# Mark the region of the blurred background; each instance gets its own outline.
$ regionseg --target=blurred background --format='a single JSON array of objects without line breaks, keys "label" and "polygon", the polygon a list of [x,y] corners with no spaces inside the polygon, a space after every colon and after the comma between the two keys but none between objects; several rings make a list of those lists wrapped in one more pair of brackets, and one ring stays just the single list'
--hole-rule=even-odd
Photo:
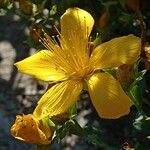
[{"label": "blurred background", "polygon": [[[31,55],[42,48],[42,45],[38,42],[38,38],[33,31],[34,27],[40,35],[43,28],[50,36],[57,35],[54,25],[60,30],[59,18],[64,13],[67,8],[74,7],[82,8],[91,13],[95,20],[95,25],[92,34],[92,39],[95,39],[97,34],[99,34],[101,38],[97,40],[107,41],[115,37],[131,34],[135,34],[137,37],[143,35],[145,43],[149,44],[150,36],[150,10],[149,12],[150,5],[150,1],[146,0],[141,1],[135,0],[81,0],[83,1],[75,0],[18,0],[14,1],[8,0],[0,0],[0,150],[35,150],[36,148],[34,145],[26,144],[13,138],[10,133],[10,127],[14,123],[16,114],[25,114],[32,113],[40,96],[44,93],[47,87],[46,84],[31,77],[17,72],[17,70],[14,66],[14,63]],[[148,70],[140,84],[142,85],[141,94],[145,101],[141,105],[142,109],[145,114],[140,114],[134,106],[129,115],[116,120],[108,120],[100,119],[91,105],[88,94],[89,93],[83,92],[80,97],[81,100],[78,104],[78,115],[76,119],[83,128],[88,125],[92,125],[101,131],[102,144],[101,148],[89,143],[88,140],[93,136],[83,139],[76,136],[68,134],[60,144],[53,142],[51,149],[56,150],[103,150],[103,142],[109,144],[111,148],[110,150],[126,150],[121,147],[125,144],[138,150],[150,150],[150,141],[146,138],[150,133],[150,122],[146,122],[144,116],[150,117],[150,76]],[[149,64],[140,63],[139,70],[148,69],[150,68]],[[146,24],[146,30],[142,29],[140,24],[141,18]]]}]

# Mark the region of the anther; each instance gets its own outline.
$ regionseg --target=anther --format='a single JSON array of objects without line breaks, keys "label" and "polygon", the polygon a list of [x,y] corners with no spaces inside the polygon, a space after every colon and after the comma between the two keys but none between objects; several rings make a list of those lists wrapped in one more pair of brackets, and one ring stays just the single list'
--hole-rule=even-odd
[{"label": "anther", "polygon": [[89,42],[93,41],[92,40],[92,36],[89,37]]},{"label": "anther", "polygon": [[99,33],[96,33],[96,38],[100,37],[99,36]]}]

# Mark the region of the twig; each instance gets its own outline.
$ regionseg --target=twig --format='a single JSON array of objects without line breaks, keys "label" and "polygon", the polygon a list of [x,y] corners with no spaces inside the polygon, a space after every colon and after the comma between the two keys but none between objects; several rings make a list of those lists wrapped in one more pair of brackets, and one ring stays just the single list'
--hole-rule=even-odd
[{"label": "twig", "polygon": [[141,57],[145,59],[146,59],[145,47],[146,39],[146,25],[142,14],[141,10],[137,10],[136,12],[137,18],[138,18],[140,22],[141,34]]}]

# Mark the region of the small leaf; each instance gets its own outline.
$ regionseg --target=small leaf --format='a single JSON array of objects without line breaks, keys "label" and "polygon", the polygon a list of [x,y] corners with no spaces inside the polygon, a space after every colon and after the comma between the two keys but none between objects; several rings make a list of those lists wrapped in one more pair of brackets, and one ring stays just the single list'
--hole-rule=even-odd
[{"label": "small leaf", "polygon": [[141,104],[142,98],[142,94],[140,88],[141,87],[137,84],[133,84],[135,85],[130,86],[129,95],[132,99],[135,104],[138,108],[140,107],[142,103]]},{"label": "small leaf", "polygon": [[141,85],[145,84],[143,82],[145,81],[142,80],[144,75],[145,75],[146,71],[147,70],[142,70],[144,71],[137,72],[135,76],[135,81],[130,85],[129,90],[129,95],[137,107],[138,108],[140,109],[142,102],[143,98],[142,94],[143,86]]},{"label": "small leaf", "polygon": [[84,136],[85,140],[86,140],[91,143],[98,146],[103,147],[107,147],[107,146],[102,140],[100,135],[100,131],[93,127],[88,127],[84,128]]},{"label": "small leaf", "polygon": [[133,125],[135,128],[136,129],[143,134],[145,134],[149,135],[150,133],[150,120],[147,116],[140,114],[135,120],[133,124]]},{"label": "small leaf", "polygon": [[70,119],[75,117],[77,114],[77,112],[76,105],[73,105],[73,106],[69,108],[68,113],[69,113],[69,117]]},{"label": "small leaf", "polygon": [[66,122],[66,128],[68,129],[69,133],[74,134],[79,136],[83,136],[83,130],[76,120],[70,119],[70,120]]},{"label": "small leaf", "polygon": [[122,12],[118,20],[123,23],[127,24],[128,23],[132,20],[132,16],[126,13]]},{"label": "small leaf", "polygon": [[58,130],[57,128],[56,135],[55,139],[59,142],[68,134],[73,134],[79,136],[83,136],[83,130],[79,124],[78,124],[76,120],[70,119],[70,120],[65,122]]},{"label": "small leaf", "polygon": [[46,117],[41,120],[44,120],[42,121],[46,123],[51,127],[55,127],[56,126],[52,120],[48,117]]},{"label": "small leaf", "polygon": [[55,140],[58,142],[56,143],[60,143],[63,138],[68,134],[67,129],[66,130],[65,125],[62,126],[58,129],[56,131],[56,135]]},{"label": "small leaf", "polygon": [[136,77],[136,82],[142,80],[144,75],[145,75],[145,74],[147,70],[143,70],[141,71],[137,73],[136,72],[135,79]]},{"label": "small leaf", "polygon": [[57,6],[55,5],[53,5],[52,8],[49,13],[50,13],[50,16],[55,15],[57,12]]}]

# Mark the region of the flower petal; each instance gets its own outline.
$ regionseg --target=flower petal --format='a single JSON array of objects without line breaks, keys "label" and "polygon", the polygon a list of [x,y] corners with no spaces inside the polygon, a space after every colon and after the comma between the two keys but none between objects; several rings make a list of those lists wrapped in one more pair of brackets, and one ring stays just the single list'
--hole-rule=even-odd
[{"label": "flower petal", "polygon": [[139,57],[141,44],[140,40],[141,39],[137,37],[132,35],[127,35],[129,36],[118,37],[120,38],[115,38],[96,47],[91,55],[90,62],[91,66],[94,66],[96,70],[97,69],[102,69],[110,67],[117,67],[123,64],[131,64],[135,62]]},{"label": "flower petal", "polygon": [[46,92],[39,101],[37,106],[35,109],[33,114],[38,118],[42,118],[49,115],[52,116],[64,113],[65,112],[69,109],[69,107],[73,105],[77,99],[77,98],[80,93],[82,89],[82,82],[75,80],[70,80],[66,81],[59,83],[55,85]]},{"label": "flower petal", "polygon": [[19,71],[26,74],[33,76],[38,79],[45,81],[58,81],[64,78],[65,78],[64,72],[58,67],[60,66],[56,66],[53,60],[54,60],[52,52],[51,52],[48,50],[43,50],[23,60],[18,62],[15,64]]},{"label": "flower petal", "polygon": [[110,74],[106,73],[97,73],[90,77],[88,81],[88,87],[90,95],[92,102],[100,117],[110,119],[115,119],[127,114],[130,112],[130,107],[133,103],[125,93],[121,87],[118,81],[113,78]]},{"label": "flower petal", "polygon": [[62,40],[61,45],[64,50],[67,51],[68,55],[70,55],[73,63],[79,67],[80,66],[85,67],[86,62],[87,64],[87,59],[89,59],[89,56],[87,50],[88,42],[88,38],[91,32],[92,28],[94,24],[94,20],[92,16],[86,11],[82,9],[78,8],[70,8],[66,10],[66,11],[61,17],[61,34]]},{"label": "flower petal", "polygon": [[94,24],[94,20],[92,16],[86,11],[82,9],[75,7],[76,8],[71,8],[67,9],[65,13],[61,16],[61,35],[66,39],[64,40],[68,40],[68,42],[72,41],[74,43],[78,45],[81,41],[87,39],[90,34]]}]

